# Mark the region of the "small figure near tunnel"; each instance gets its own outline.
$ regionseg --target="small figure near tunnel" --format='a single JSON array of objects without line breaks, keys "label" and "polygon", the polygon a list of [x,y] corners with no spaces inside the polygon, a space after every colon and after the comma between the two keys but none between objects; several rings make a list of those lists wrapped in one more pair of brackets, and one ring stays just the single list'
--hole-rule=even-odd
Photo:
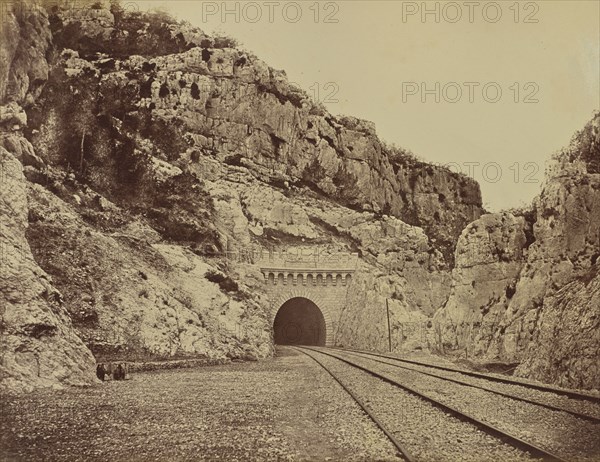
[{"label": "small figure near tunnel", "polygon": [[278,311],[274,321],[274,336],[275,344],[284,345],[291,345],[293,344],[302,345],[325,346],[326,338],[326,326],[324,317],[321,311],[315,303],[303,297],[296,297],[285,302]]}]

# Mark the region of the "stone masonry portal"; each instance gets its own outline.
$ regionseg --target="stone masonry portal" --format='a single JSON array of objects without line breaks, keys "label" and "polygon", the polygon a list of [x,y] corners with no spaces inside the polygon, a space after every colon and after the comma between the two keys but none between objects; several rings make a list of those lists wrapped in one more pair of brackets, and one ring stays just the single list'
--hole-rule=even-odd
[{"label": "stone masonry portal", "polygon": [[270,303],[270,319],[273,326],[275,343],[282,344],[335,345],[335,335],[341,314],[346,305],[348,288],[351,283],[358,259],[357,254],[325,252],[318,248],[302,248],[273,253],[259,262],[260,268],[263,275]]}]

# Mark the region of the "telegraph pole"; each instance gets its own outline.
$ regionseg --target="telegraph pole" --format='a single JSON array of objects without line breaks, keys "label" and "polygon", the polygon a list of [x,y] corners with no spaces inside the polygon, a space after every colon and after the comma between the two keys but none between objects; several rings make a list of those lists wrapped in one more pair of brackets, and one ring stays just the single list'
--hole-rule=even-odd
[{"label": "telegraph pole", "polygon": [[386,296],[386,309],[387,315],[388,335],[389,351],[391,354],[392,350],[392,345],[391,332],[390,317],[388,299]]}]

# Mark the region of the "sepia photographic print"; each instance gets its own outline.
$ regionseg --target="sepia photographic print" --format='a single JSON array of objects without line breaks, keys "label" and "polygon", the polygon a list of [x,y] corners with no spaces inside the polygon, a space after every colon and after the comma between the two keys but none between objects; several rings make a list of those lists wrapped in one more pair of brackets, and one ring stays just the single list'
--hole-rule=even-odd
[{"label": "sepia photographic print", "polygon": [[0,461],[128,462],[229,461],[600,462],[600,0],[405,1],[401,0],[0,0]]}]

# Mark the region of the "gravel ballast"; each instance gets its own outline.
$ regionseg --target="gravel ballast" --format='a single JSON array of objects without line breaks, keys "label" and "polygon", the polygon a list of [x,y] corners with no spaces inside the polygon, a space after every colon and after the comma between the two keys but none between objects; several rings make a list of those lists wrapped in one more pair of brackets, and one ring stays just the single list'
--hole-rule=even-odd
[{"label": "gravel ballast", "polygon": [[[454,372],[441,370],[430,367],[412,364],[397,362],[392,358],[375,357],[375,359],[388,362],[392,364],[398,364],[404,368],[411,369],[466,382],[471,384],[488,388],[501,392],[515,395],[523,398],[537,401],[594,417],[600,418],[600,403],[577,399],[551,392],[528,388],[526,383],[521,381],[523,385],[503,383],[470,376],[459,372]],[[357,355],[365,357],[373,357],[367,354],[356,352]]]},{"label": "gravel ballast", "polygon": [[[394,379],[401,383],[418,390],[446,404],[454,407],[502,430],[535,444],[568,460],[585,460],[596,461],[600,456],[600,424],[581,419],[564,412],[556,411],[502,396],[486,391],[421,374],[417,372],[395,367],[392,360],[386,360],[382,358],[370,358],[363,355],[338,351],[327,351],[335,356],[345,359]],[[380,361],[392,363],[386,365]]]},{"label": "gravel ballast", "polygon": [[409,393],[329,356],[310,349],[309,354],[313,355],[327,367],[350,389],[363,400],[385,425],[404,445],[416,460],[429,461],[471,461],[476,462],[533,460],[529,455],[485,433],[473,425],[459,420],[436,407]]},{"label": "gravel ballast", "polygon": [[3,460],[119,461],[216,460],[238,461],[255,460],[329,460],[334,461],[399,460],[394,446],[331,376],[310,358],[290,349],[282,349],[280,355],[272,360],[190,369],[156,371],[133,374],[131,380],[107,382],[93,387],[55,391],[41,391],[19,396],[2,395],[0,429],[0,452]]}]

